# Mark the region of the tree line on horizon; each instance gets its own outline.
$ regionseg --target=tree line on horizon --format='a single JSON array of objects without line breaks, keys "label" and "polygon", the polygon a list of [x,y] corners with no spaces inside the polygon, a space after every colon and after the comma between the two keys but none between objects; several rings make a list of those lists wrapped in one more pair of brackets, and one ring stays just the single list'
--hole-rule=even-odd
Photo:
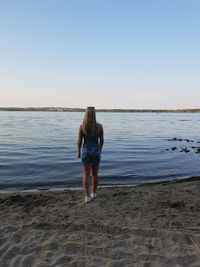
[{"label": "tree line on horizon", "polygon": [[[82,108],[72,108],[54,107],[27,107],[23,108],[17,107],[0,107],[0,111],[33,111],[60,112],[83,112],[86,110]],[[200,109],[96,109],[97,112],[152,112],[156,113],[169,112],[180,112],[184,113],[189,112],[200,112]]]}]

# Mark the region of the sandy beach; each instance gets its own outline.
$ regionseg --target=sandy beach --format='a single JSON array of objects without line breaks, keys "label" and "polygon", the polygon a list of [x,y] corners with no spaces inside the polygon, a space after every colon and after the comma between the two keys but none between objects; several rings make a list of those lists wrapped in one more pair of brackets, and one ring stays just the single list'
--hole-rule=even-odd
[{"label": "sandy beach", "polygon": [[99,188],[97,199],[85,205],[82,190],[74,190],[14,193],[10,194],[0,193],[0,267],[24,267],[99,266],[112,267],[131,266],[138,267],[142,266],[149,267],[200,267],[200,261],[200,180],[197,178],[179,182],[126,187]]}]

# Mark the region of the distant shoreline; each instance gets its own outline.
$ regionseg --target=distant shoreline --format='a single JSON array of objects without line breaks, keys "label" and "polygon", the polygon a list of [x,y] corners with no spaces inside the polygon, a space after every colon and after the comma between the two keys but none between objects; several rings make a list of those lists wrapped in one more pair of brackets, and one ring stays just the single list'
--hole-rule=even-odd
[{"label": "distant shoreline", "polygon": [[[96,109],[97,112],[102,112],[125,113],[200,113],[200,109]],[[73,108],[53,107],[28,107],[24,108],[16,107],[0,107],[0,111],[21,111],[48,112],[83,112],[86,110],[82,108]]]}]

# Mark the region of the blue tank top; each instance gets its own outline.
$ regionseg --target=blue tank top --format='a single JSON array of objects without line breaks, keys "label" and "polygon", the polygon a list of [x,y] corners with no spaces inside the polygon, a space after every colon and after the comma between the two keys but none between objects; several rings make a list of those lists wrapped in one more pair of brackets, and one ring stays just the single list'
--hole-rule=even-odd
[{"label": "blue tank top", "polygon": [[87,135],[83,133],[84,143],[83,142],[82,153],[82,157],[81,155],[83,165],[95,165],[99,164],[100,160],[100,146],[98,141],[99,135],[100,134],[92,135],[94,136]]},{"label": "blue tank top", "polygon": [[83,135],[84,139],[83,148],[86,148],[87,150],[87,152],[92,153],[97,152],[98,149],[99,151],[99,148],[98,135],[93,136],[85,135],[84,133],[84,137]]}]

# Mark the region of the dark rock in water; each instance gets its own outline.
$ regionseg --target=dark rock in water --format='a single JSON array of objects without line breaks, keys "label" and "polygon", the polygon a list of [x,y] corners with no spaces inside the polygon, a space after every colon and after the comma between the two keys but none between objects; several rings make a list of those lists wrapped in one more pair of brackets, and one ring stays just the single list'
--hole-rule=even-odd
[{"label": "dark rock in water", "polygon": [[169,151],[169,149],[165,149],[165,151]]},{"label": "dark rock in water", "polygon": [[189,142],[195,142],[193,140],[185,139],[184,140],[184,141]]},{"label": "dark rock in water", "polygon": [[197,147],[197,149],[196,153],[200,153],[200,147]]},{"label": "dark rock in water", "polygon": [[168,139],[168,141],[177,141],[177,138],[171,138],[173,139]]},{"label": "dark rock in water", "polygon": [[192,149],[197,149],[199,147],[191,146]]},{"label": "dark rock in water", "polygon": [[[169,139],[167,140],[170,141],[176,141],[183,142],[181,141],[191,142],[195,142],[193,140],[180,138],[174,138],[176,137]],[[199,143],[200,143],[200,141],[196,142]]]},{"label": "dark rock in water", "polygon": [[175,150],[179,148],[176,147],[172,147],[171,150]]},{"label": "dark rock in water", "polygon": [[187,153],[191,151],[186,147],[183,147],[180,151],[180,152],[184,152]]},{"label": "dark rock in water", "polygon": [[200,143],[200,141],[197,141],[197,143]]}]

